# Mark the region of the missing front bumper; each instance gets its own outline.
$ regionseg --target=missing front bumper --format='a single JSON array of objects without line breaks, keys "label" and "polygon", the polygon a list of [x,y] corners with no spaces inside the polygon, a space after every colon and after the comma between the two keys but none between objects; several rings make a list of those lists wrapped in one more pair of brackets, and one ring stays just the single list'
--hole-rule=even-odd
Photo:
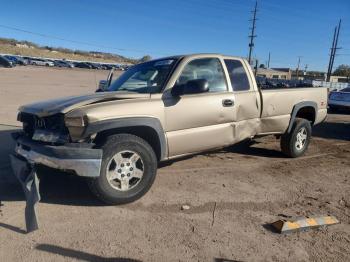
[{"label": "missing front bumper", "polygon": [[72,171],[80,176],[89,177],[97,177],[100,175],[100,171],[102,159],[102,149],[95,149],[87,147],[77,147],[72,144],[69,144],[61,146],[54,146],[46,145],[34,141],[22,136],[21,136],[16,139],[16,144],[15,153],[25,159],[32,164],[39,164],[53,168],[68,171]]}]

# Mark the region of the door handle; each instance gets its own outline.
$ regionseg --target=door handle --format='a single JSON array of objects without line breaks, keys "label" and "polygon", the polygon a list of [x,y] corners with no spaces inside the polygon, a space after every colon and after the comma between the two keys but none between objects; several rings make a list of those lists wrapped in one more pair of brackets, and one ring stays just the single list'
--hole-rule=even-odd
[{"label": "door handle", "polygon": [[230,99],[226,99],[222,100],[222,105],[225,107],[229,107],[234,106],[234,101]]}]

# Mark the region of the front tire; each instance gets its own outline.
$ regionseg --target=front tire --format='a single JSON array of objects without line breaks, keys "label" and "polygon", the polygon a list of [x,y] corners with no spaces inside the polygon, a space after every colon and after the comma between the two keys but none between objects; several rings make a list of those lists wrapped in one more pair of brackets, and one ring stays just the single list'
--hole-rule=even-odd
[{"label": "front tire", "polygon": [[91,190],[99,199],[108,204],[123,204],[135,201],[147,193],[154,182],[157,170],[157,158],[151,146],[144,140],[136,136],[128,134],[113,135],[108,137],[101,147],[103,151],[103,157],[101,167],[100,176],[89,180],[89,186]]},{"label": "front tire", "polygon": [[312,131],[310,122],[305,119],[297,118],[294,123],[291,132],[283,134],[281,137],[280,143],[282,152],[286,155],[293,158],[299,157],[303,155],[307,149],[310,142],[311,136]]}]

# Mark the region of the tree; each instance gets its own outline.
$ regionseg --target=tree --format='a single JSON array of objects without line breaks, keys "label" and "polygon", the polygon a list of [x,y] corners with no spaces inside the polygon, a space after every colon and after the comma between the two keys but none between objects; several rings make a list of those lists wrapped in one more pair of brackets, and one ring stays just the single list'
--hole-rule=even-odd
[{"label": "tree", "polygon": [[266,68],[265,64],[261,64],[260,63],[259,68],[266,69]]},{"label": "tree", "polygon": [[333,75],[338,76],[342,76],[349,77],[350,75],[350,67],[349,65],[341,64],[343,65],[339,65],[333,73]]},{"label": "tree", "polygon": [[145,62],[146,62],[152,59],[151,56],[147,55],[144,56],[140,59],[139,60],[140,63]]}]

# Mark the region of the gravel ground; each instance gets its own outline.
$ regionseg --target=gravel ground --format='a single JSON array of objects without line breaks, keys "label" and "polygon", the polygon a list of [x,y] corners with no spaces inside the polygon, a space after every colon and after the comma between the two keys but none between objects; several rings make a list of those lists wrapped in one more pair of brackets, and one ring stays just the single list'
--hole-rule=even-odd
[{"label": "gravel ground", "polygon": [[[97,88],[99,80],[106,79],[109,71],[105,70],[94,70],[74,68],[74,69],[40,67],[34,66],[18,66],[14,68],[0,68],[0,124],[19,125],[16,121],[17,110],[20,105],[31,103],[37,101],[65,96],[85,94],[89,92],[94,92]],[[118,75],[121,71],[116,71]]]},{"label": "gravel ground", "polygon": [[[236,146],[163,164],[159,169],[158,175],[152,189],[138,202],[121,206],[106,206],[96,200],[88,190],[84,179],[47,169],[40,171],[42,200],[38,207],[40,230],[25,235],[24,226],[24,197],[10,170],[7,156],[13,147],[9,133],[16,128],[4,125],[0,126],[0,197],[2,205],[0,216],[0,261],[217,261],[350,261],[350,114],[331,114],[326,122],[314,128],[314,137],[305,156],[297,159],[287,159],[279,152],[279,141],[271,136],[258,139],[252,146]],[[0,84],[3,77],[14,84],[7,90],[1,89],[0,101],[1,107],[0,123],[9,124],[9,116],[13,117],[13,112],[4,112],[22,103],[35,100],[39,98],[67,95],[68,85],[57,90],[58,83],[50,80],[46,89],[35,83],[43,81],[41,77],[49,73],[62,75],[65,83],[72,78],[77,84],[79,77],[91,75],[90,71],[23,68],[18,68],[18,80],[33,74],[41,79],[31,77],[18,86],[16,81],[0,72]],[[281,235],[271,232],[265,225],[287,216],[297,216],[334,214],[342,223],[336,225],[304,232]],[[84,80],[90,87],[79,87],[73,92],[92,91],[95,87],[91,78]],[[16,101],[15,93],[30,87],[31,91]],[[57,93],[37,94],[51,88]],[[183,205],[189,205],[189,210],[180,210]],[[52,76],[55,81],[61,78]]]}]

